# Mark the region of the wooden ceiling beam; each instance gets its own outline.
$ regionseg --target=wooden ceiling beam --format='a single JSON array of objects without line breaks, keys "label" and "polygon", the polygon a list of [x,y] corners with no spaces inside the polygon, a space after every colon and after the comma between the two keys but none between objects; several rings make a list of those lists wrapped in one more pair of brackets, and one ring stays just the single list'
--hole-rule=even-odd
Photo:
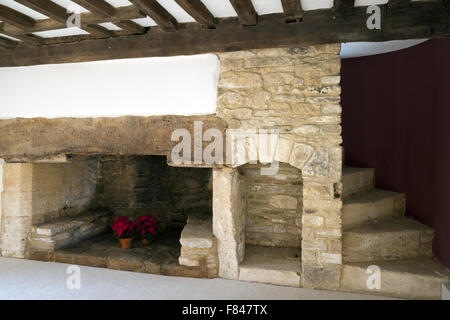
[{"label": "wooden ceiling beam", "polygon": [[132,33],[139,34],[141,34],[147,32],[148,28],[143,27],[137,23],[131,20],[123,20],[113,23],[124,30],[127,30]]},{"label": "wooden ceiling beam", "polygon": [[105,1],[101,0],[71,0],[86,9],[98,16],[106,18],[106,17],[110,17],[115,15],[116,14],[116,10],[112,5]]},{"label": "wooden ceiling beam", "polygon": [[0,5],[0,19],[5,22],[13,25],[21,29],[22,29],[26,30],[31,28],[36,24],[36,20],[35,20],[30,17],[10,8],[6,6]]},{"label": "wooden ceiling beam", "polygon": [[354,9],[355,1],[356,0],[334,0],[334,8],[336,13],[341,15],[345,15],[350,14],[353,9]]},{"label": "wooden ceiling beam", "polygon": [[286,17],[286,22],[294,22],[301,21],[303,16],[303,10],[302,5],[300,0],[281,0],[283,8],[284,13]]},{"label": "wooden ceiling beam", "polygon": [[200,24],[205,27],[212,29],[214,29],[216,26],[215,18],[203,3],[199,0],[174,0],[181,7]]},{"label": "wooden ceiling beam", "polygon": [[[116,16],[108,18],[103,18],[96,15],[90,12],[86,12],[81,14],[81,21],[85,24],[89,25],[94,24],[109,22],[115,23],[122,20],[129,20],[134,19],[145,18],[146,15],[134,6],[123,7],[117,8]],[[33,28],[29,29],[26,31],[9,24],[5,24],[4,29],[13,34],[25,34],[35,32],[46,31],[64,28],[66,27],[66,21],[60,21],[53,19],[45,19],[43,20],[37,20]],[[36,2],[40,1],[42,0],[36,0]]]},{"label": "wooden ceiling beam", "polygon": [[17,45],[17,41],[0,36],[0,47],[6,49],[12,49],[16,47]]},{"label": "wooden ceiling beam", "polygon": [[69,16],[65,8],[49,0],[15,0],[17,2],[53,19],[60,22],[65,23]]},{"label": "wooden ceiling beam", "polygon": [[[117,9],[107,2],[102,0],[93,0],[95,1],[89,0],[90,1],[82,0],[72,0],[86,9],[90,11],[97,16],[104,18],[109,18],[117,16]],[[134,22],[130,20],[120,20],[116,22],[111,22],[119,27],[132,33],[137,33],[137,34],[146,32],[147,29]]]},{"label": "wooden ceiling beam", "polygon": [[155,0],[130,0],[135,6],[141,10],[156,22],[163,30],[172,32],[177,30],[178,26],[178,21],[163,7]]},{"label": "wooden ceiling beam", "polygon": [[[104,39],[46,45],[37,47],[23,44],[18,45],[7,54],[0,54],[0,67],[104,60],[129,58],[170,56],[269,48],[306,46],[330,43],[365,41],[383,41],[409,39],[444,37],[450,36],[448,9],[440,1],[412,2],[406,14],[401,12],[393,12],[383,17],[383,27],[379,30],[371,30],[360,26],[365,26],[367,17],[366,7],[355,7],[349,16],[345,17],[336,16],[333,9],[323,10],[305,11],[303,23],[285,23],[283,14],[274,14],[258,16],[258,25],[250,28],[242,28],[237,18],[218,19],[217,29],[206,29],[195,23],[180,24],[178,32],[164,32],[158,27],[152,28],[145,35],[134,35]],[[381,10],[386,10],[386,6],[381,4]]]},{"label": "wooden ceiling beam", "polygon": [[389,2],[387,4],[387,11],[390,12],[397,10],[403,11],[407,10],[407,9],[411,3],[411,0],[389,0]]},{"label": "wooden ceiling beam", "polygon": [[230,0],[230,2],[237,14],[239,18],[240,23],[245,26],[253,26],[257,24],[258,22],[258,16],[254,7],[251,1],[252,0]]},{"label": "wooden ceiling beam", "polygon": [[[28,7],[57,21],[67,27],[66,23],[70,15],[67,11],[67,9],[49,0],[18,0],[16,1]],[[105,28],[96,24],[87,24],[81,21],[81,28],[89,33],[94,36],[99,38],[103,38],[112,36],[112,32]]]},{"label": "wooden ceiling beam", "polygon": [[22,34],[18,35],[9,33],[7,30],[2,29],[0,32],[1,33],[8,36],[15,38],[27,44],[32,45],[41,45],[45,43],[44,39],[35,35],[31,34]]}]

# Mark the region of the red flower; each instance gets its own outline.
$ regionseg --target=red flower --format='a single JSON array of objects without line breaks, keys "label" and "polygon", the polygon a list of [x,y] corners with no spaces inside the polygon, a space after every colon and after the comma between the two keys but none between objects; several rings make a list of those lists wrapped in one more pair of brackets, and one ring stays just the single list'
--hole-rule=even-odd
[{"label": "red flower", "polygon": [[132,238],[135,232],[134,227],[135,229],[135,223],[131,220],[124,216],[119,216],[121,217],[116,218],[114,223],[111,228],[118,237],[119,238]]},{"label": "red flower", "polygon": [[150,215],[144,215],[140,217],[139,217],[136,225],[143,238],[145,238],[150,241],[153,239],[156,234],[158,230],[158,226],[155,219]]}]

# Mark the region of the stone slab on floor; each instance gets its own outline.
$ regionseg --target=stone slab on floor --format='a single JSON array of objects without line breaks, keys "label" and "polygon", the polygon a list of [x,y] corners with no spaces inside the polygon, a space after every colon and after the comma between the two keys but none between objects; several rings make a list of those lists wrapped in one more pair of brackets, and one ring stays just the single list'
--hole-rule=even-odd
[{"label": "stone slab on floor", "polygon": [[240,265],[239,280],[244,281],[256,282],[279,285],[283,286],[300,287],[301,283],[301,253],[299,248],[287,248],[267,247],[247,245],[246,249],[245,258],[242,264]]},{"label": "stone slab on floor", "polygon": [[148,245],[143,245],[139,240],[134,240],[130,249],[126,250],[122,249],[118,241],[112,234],[108,233],[85,240],[72,247],[56,250],[52,257],[47,260],[56,262],[88,266],[105,268],[124,271],[138,272],[174,276],[179,276],[203,278],[208,278],[208,274],[203,268],[183,266],[179,265],[178,261],[181,247],[179,242],[180,232],[171,232],[160,237]]},{"label": "stone slab on floor", "polygon": [[110,228],[112,222],[110,210],[98,210],[96,211],[88,211],[80,215],[60,218],[47,223],[40,224],[32,226],[27,252],[27,256],[31,258],[34,256],[43,255],[56,249],[70,246],[83,240],[103,233]]},{"label": "stone slab on floor", "polygon": [[181,234],[180,241],[181,245],[192,248],[211,248],[213,245],[213,241],[212,222],[211,217],[204,219],[190,216]]},{"label": "stone slab on floor", "polygon": [[[450,280],[450,273],[442,266],[432,258],[421,258],[419,259],[353,263],[346,263],[342,265],[341,290],[355,292],[363,292],[369,294],[379,294],[379,295],[410,299],[441,299],[442,283]],[[367,273],[368,267],[373,265],[380,268],[380,289],[369,290],[367,284],[367,279],[372,275]]]}]

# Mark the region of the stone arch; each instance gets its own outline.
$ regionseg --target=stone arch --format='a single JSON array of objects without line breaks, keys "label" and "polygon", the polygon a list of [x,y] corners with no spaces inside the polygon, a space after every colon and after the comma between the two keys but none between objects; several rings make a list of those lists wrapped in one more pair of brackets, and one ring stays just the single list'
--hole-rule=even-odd
[{"label": "stone arch", "polygon": [[[246,164],[255,162],[268,163],[275,161],[288,164],[302,172],[303,189],[302,238],[302,285],[306,287],[329,288],[338,288],[340,280],[341,250],[342,250],[341,237],[342,232],[341,213],[342,202],[341,197],[342,150],[341,146],[318,146],[314,147],[308,144],[294,141],[283,137],[279,138],[276,150],[272,159],[261,158],[257,148],[249,142],[247,137],[244,144],[245,148],[245,154],[233,154],[233,160],[229,167],[214,169],[214,180],[218,187],[228,186],[221,190],[219,197],[214,196],[213,213],[213,226],[214,234],[218,240],[219,270],[219,275],[224,278],[239,279],[239,265],[245,256],[245,229],[241,215],[236,205],[240,201],[236,197],[239,192],[241,183],[238,169]],[[224,212],[224,206],[220,207],[220,202],[229,204]]]}]

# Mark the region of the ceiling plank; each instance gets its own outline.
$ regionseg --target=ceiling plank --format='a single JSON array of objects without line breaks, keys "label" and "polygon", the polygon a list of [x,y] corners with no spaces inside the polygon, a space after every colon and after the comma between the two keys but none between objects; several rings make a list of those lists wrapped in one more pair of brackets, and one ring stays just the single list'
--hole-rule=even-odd
[{"label": "ceiling plank", "polygon": [[[360,27],[365,25],[367,16],[365,7],[355,7],[349,17],[336,16],[333,9],[305,11],[303,23],[285,23],[283,13],[258,16],[258,25],[250,28],[242,28],[237,18],[218,19],[217,29],[206,29],[195,23],[180,24],[178,32],[162,32],[160,27],[151,28],[147,34],[95,40],[87,40],[74,43],[55,44],[38,47],[20,44],[8,54],[0,55],[0,67],[104,60],[113,59],[184,55],[268,48],[293,47],[333,43],[361,41],[382,41],[423,38],[450,37],[448,11],[442,9],[442,2],[412,2],[407,14],[394,12],[384,17],[382,30],[371,30]],[[381,10],[386,10],[386,6],[381,4]]]},{"label": "ceiling plank", "polygon": [[17,45],[17,41],[0,36],[0,47],[6,49],[12,49],[16,47]]},{"label": "ceiling plank", "polygon": [[213,29],[217,26],[216,25],[215,18],[202,2],[199,0],[174,0],[179,5],[191,16],[200,24],[205,27]]},{"label": "ceiling plank", "polygon": [[30,17],[10,8],[6,6],[0,5],[0,19],[17,27],[26,30],[32,28],[36,23],[36,21]]},{"label": "ceiling plank", "polygon": [[257,24],[258,22],[258,16],[252,3],[251,0],[230,0],[230,2],[234,9],[238,15],[240,23],[245,26],[253,26]]},{"label": "ceiling plank", "polygon": [[102,17],[107,17],[114,16],[116,12],[116,10],[112,5],[105,1],[101,0],[70,0],[78,4],[84,8],[90,11],[96,15]]},{"label": "ceiling plank", "polygon": [[302,5],[300,0],[281,0],[283,8],[284,13],[286,17],[286,22],[291,22],[302,21],[303,11]]},{"label": "ceiling plank", "polygon": [[145,13],[157,23],[163,30],[172,32],[177,30],[178,26],[178,21],[163,7],[155,0],[131,0],[129,1]]}]

